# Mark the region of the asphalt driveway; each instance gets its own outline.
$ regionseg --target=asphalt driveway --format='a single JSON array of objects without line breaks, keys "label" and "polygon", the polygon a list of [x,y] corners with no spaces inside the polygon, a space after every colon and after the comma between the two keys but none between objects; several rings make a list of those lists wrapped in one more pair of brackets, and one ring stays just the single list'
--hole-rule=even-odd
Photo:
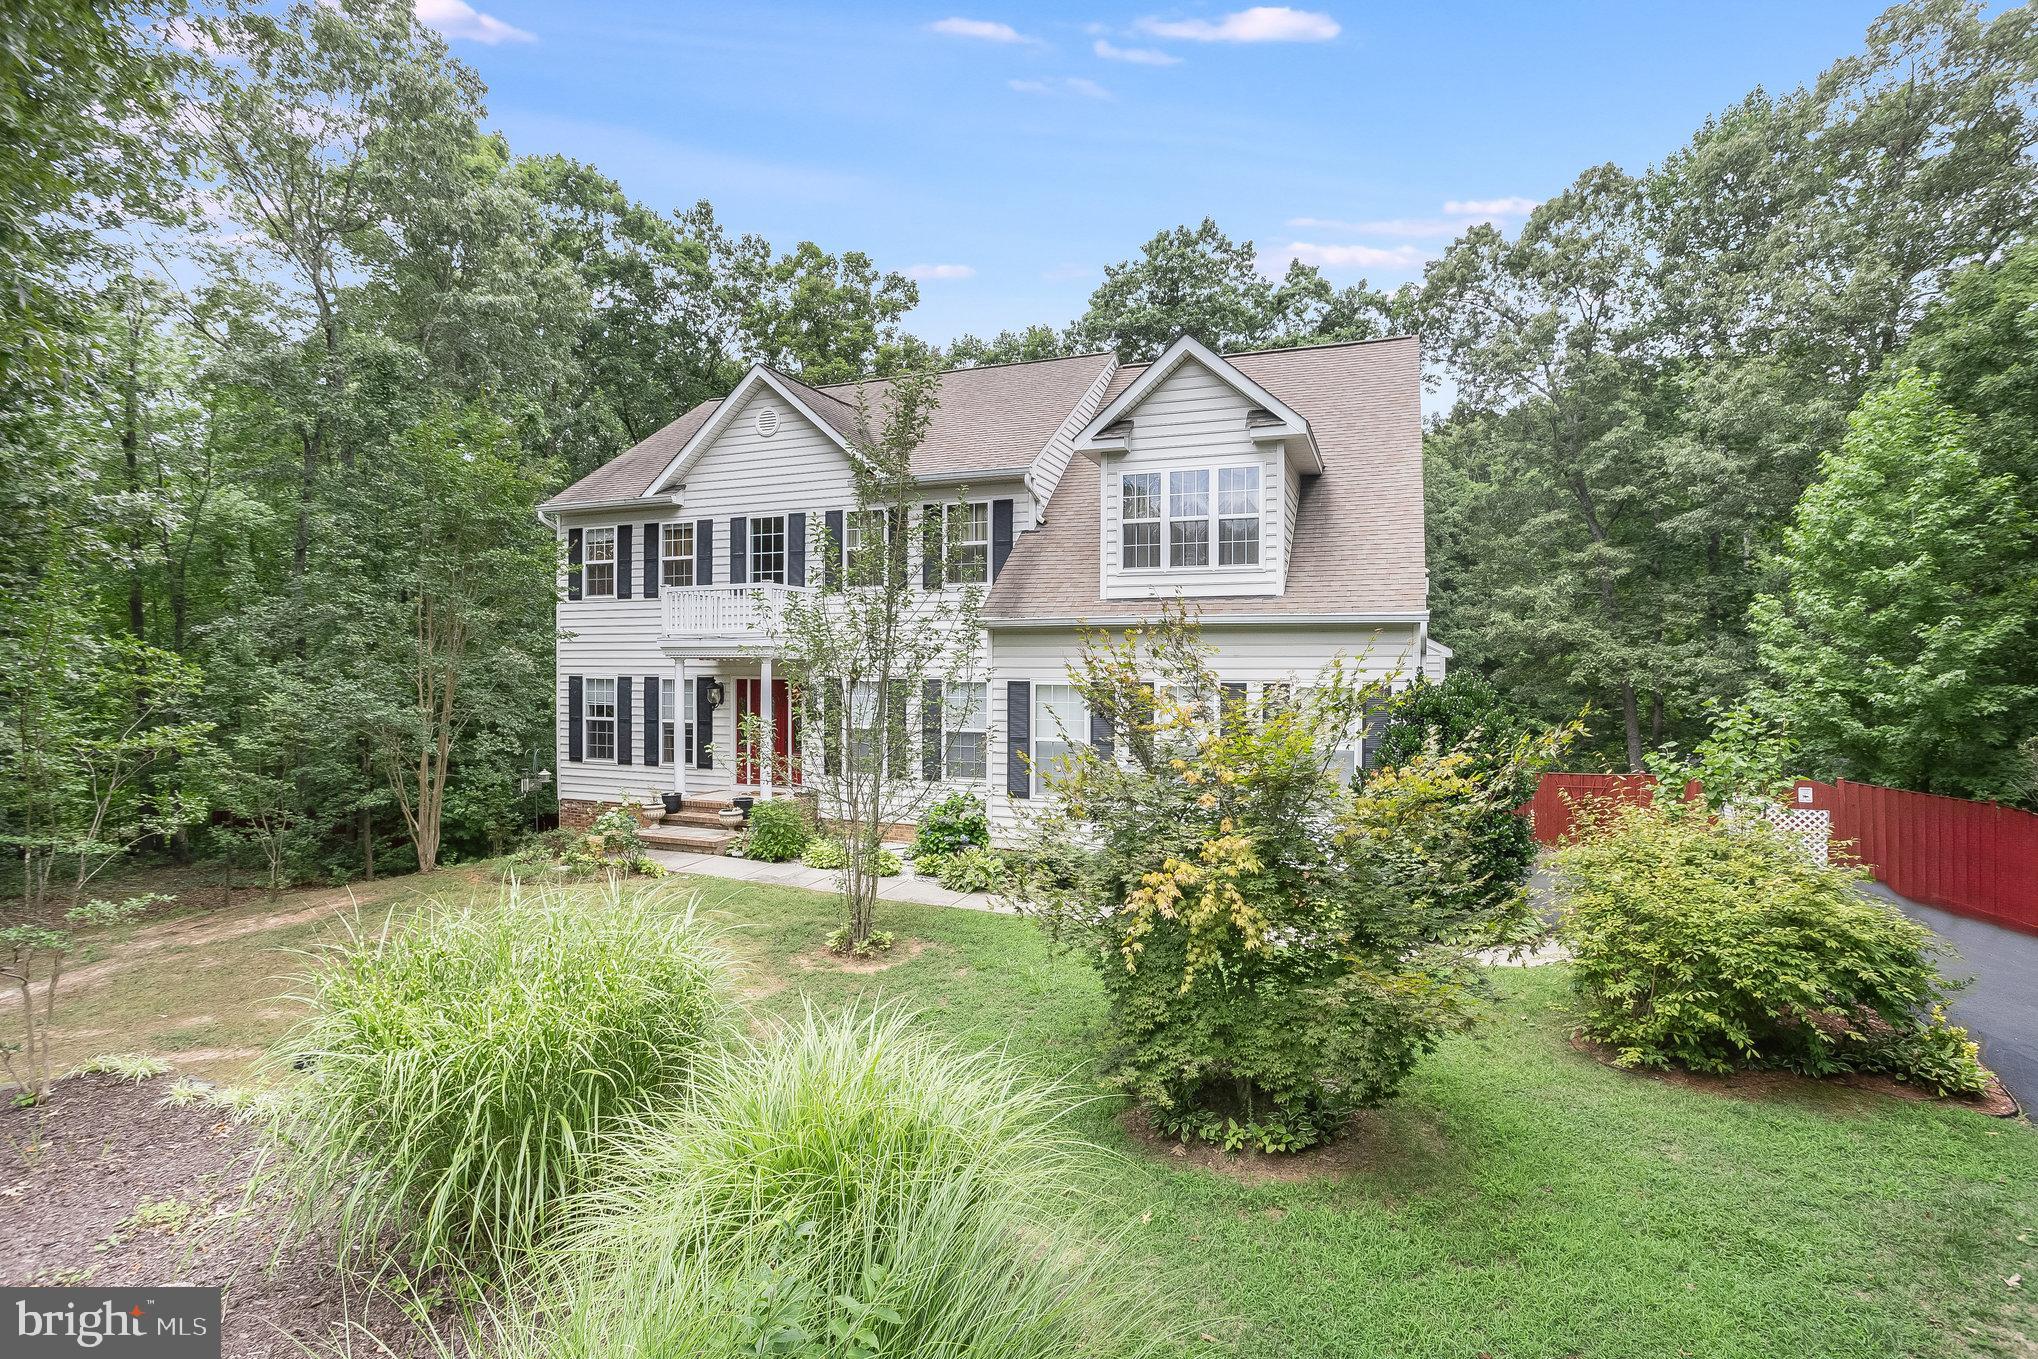
[{"label": "asphalt driveway", "polygon": [[1935,931],[1959,955],[1941,961],[1948,977],[1971,979],[1968,987],[1956,994],[1947,1010],[1979,1043],[1983,1060],[2028,1112],[2038,1113],[2038,938],[1904,899],[1878,882],[1864,885],[1862,890],[1897,905],[1904,913]]}]

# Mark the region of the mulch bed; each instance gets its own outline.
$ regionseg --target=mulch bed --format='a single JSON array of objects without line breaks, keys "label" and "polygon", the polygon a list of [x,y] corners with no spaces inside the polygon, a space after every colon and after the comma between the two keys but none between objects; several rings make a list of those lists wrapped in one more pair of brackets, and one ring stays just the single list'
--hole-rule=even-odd
[{"label": "mulch bed", "polygon": [[[273,1221],[259,1206],[242,1214],[252,1131],[216,1108],[163,1106],[169,1077],[137,1082],[90,1074],[59,1081],[41,1110],[0,1109],[0,1132],[22,1142],[37,1114],[45,1116],[42,1148],[28,1164],[0,1139],[0,1193],[10,1227],[0,1235],[0,1285],[216,1285],[224,1287],[223,1354],[234,1359],[281,1359],[332,1352],[425,1357],[441,1353],[436,1341],[393,1298],[344,1279],[316,1243],[302,1243],[277,1258]],[[187,1205],[180,1222],[163,1221],[178,1210],[153,1209],[136,1218],[138,1207],[168,1200]]]},{"label": "mulch bed", "polygon": [[1574,1031],[1569,1039],[1571,1048],[1608,1067],[1684,1087],[1747,1098],[1758,1098],[1814,1090],[1821,1087],[1836,1087],[1912,1101],[1932,1101],[1969,1109],[1990,1117],[2007,1118],[2020,1114],[2020,1106],[1993,1073],[1989,1073],[1989,1089],[1980,1095],[1937,1096],[1931,1090],[1878,1073],[1841,1073],[1825,1077],[1810,1077],[1787,1071],[1752,1069],[1721,1075],[1674,1069],[1620,1067],[1611,1049]]}]

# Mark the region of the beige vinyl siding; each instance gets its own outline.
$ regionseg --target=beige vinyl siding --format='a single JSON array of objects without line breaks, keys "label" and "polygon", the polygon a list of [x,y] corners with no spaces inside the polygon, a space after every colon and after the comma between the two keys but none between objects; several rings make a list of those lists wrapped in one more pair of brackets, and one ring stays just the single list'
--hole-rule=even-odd
[{"label": "beige vinyl siding", "polygon": [[1025,479],[1032,493],[1028,508],[1029,516],[1036,518],[1050,500],[1073,455],[1075,437],[1089,422],[1101,405],[1104,393],[1117,369],[1114,361],[1104,367],[1097,378],[1036,458]]}]

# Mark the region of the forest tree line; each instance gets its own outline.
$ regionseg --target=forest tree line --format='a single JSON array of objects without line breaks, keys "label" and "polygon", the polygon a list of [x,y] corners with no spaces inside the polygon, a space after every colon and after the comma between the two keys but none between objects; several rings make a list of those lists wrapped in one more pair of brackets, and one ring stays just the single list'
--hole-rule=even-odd
[{"label": "forest tree line", "polygon": [[527,778],[551,762],[553,538],[533,506],[763,361],[819,384],[925,366],[1020,361],[1103,347],[1140,361],[1184,331],[1222,350],[1419,334],[1434,378],[1457,398],[1425,440],[1435,632],[1524,711],[1555,719],[1589,709],[1594,758],[1618,768],[1697,737],[1724,707],[1752,703],[1790,729],[1812,771],[2028,803],[2038,798],[2038,552],[2037,248],[2031,241],[2038,47],[2032,11],[1914,0],[1877,20],[1862,49],[1788,95],[1753,92],[1647,170],[1591,167],[1513,233],[1473,226],[1406,288],[1340,287],[1299,262],[1269,276],[1255,248],[1208,221],[1163,231],[1105,274],[1079,319],[934,346],[909,330],[917,285],[857,252],[733,233],[706,201],[675,209],[636,202],[594,165],[517,151],[486,126],[484,86],[400,0],[187,10],[56,0],[7,0],[11,44],[0,49],[0,436],[6,460],[0,671],[7,766],[0,820],[34,890],[67,891],[134,844],[223,857],[272,881],[368,874],[496,852],[545,808]]}]

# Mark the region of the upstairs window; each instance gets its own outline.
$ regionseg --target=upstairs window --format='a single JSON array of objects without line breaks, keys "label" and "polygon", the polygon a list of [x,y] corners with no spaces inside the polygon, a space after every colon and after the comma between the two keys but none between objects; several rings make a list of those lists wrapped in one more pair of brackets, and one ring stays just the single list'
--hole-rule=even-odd
[{"label": "upstairs window", "polygon": [[582,577],[584,597],[613,597],[617,592],[617,530],[611,526],[586,529],[584,533]]},{"label": "upstairs window", "polygon": [[762,516],[749,519],[750,547],[750,582],[756,584],[773,583],[784,584],[787,578],[787,522],[785,516]]},{"label": "upstairs window", "polygon": [[881,582],[882,561],[870,554],[881,550],[887,536],[885,530],[887,515],[883,509],[864,509],[848,511],[845,521],[845,549],[850,567],[850,579],[855,584],[876,584]]},{"label": "upstairs window", "polygon": [[1125,569],[1158,569],[1161,565],[1162,512],[1161,507],[1161,473],[1125,474],[1121,480],[1121,510],[1122,564]]},{"label": "upstairs window", "polygon": [[990,540],[990,506],[987,501],[947,506],[946,517],[947,539],[944,579],[953,583],[980,584],[989,582]]},{"label": "upstairs window", "polygon": [[1260,563],[1261,470],[1256,464],[1217,468],[1174,469],[1164,472],[1125,473],[1121,477],[1120,533],[1123,570],[1155,570],[1163,568],[1250,567]]},{"label": "upstairs window", "polygon": [[662,585],[667,588],[688,587],[694,585],[695,547],[693,523],[667,523],[662,526],[661,553]]},{"label": "upstairs window", "polygon": [[[617,755],[617,683],[615,679],[590,678],[585,681],[584,737],[586,758],[590,760],[614,760]],[[613,572],[613,560],[609,566]]]}]

